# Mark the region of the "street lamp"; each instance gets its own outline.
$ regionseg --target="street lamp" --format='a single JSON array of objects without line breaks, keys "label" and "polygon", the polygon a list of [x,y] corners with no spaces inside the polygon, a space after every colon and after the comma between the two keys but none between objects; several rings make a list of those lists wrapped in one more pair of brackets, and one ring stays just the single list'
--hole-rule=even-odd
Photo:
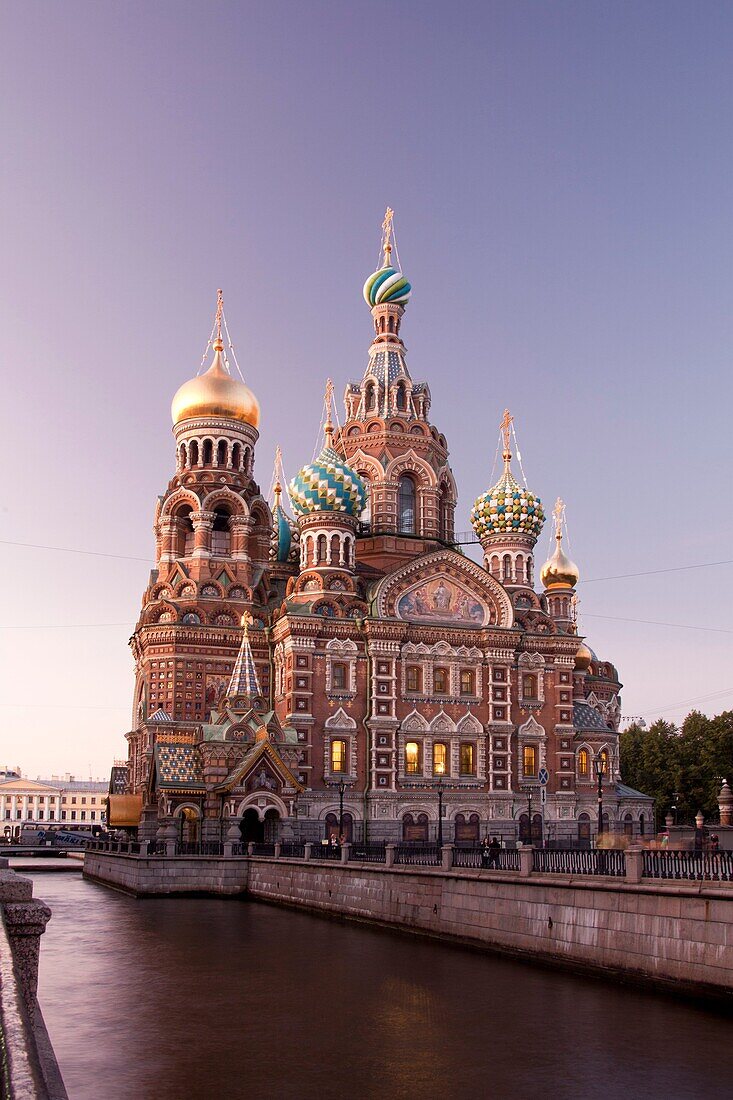
[{"label": "street lamp", "polygon": [[344,816],[343,807],[345,787],[345,783],[343,779],[341,779],[338,784],[339,800],[339,844],[341,843],[343,832],[343,818]]},{"label": "street lamp", "polygon": [[605,771],[606,759],[603,752],[599,751],[594,758],[594,763],[597,780],[598,823],[598,838],[600,838],[604,830],[603,819],[603,796],[602,787],[603,775]]},{"label": "street lamp", "polygon": [[532,810],[532,790],[530,787],[528,790],[528,841],[530,845],[533,843]]},{"label": "street lamp", "polygon": [[443,824],[442,820],[443,816],[443,775],[441,771],[438,776],[437,782],[438,794],[438,815],[437,838],[438,846],[442,848],[443,844]]},{"label": "street lamp", "polygon": [[675,791],[673,794],[673,803],[671,807],[674,817],[674,822],[675,828],[678,824],[678,803],[681,796],[680,793]]}]

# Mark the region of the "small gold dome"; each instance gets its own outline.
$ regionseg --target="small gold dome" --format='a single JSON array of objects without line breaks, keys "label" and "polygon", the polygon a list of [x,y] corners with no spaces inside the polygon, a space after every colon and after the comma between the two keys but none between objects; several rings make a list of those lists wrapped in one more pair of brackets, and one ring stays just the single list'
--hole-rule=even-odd
[{"label": "small gold dome", "polygon": [[594,656],[592,651],[585,643],[581,643],[576,655],[575,664],[575,671],[587,671],[593,660]]},{"label": "small gold dome", "polygon": [[205,417],[233,419],[257,428],[260,420],[260,408],[256,397],[245,383],[232,377],[224,366],[222,341],[218,338],[214,343],[214,359],[206,372],[186,382],[179,388],[172,401],[171,413],[174,426],[187,419]]},{"label": "small gold dome", "polygon": [[565,588],[575,588],[579,580],[579,571],[577,567],[567,556],[562,549],[560,538],[558,539],[556,548],[550,559],[542,566],[540,577],[544,589]]}]

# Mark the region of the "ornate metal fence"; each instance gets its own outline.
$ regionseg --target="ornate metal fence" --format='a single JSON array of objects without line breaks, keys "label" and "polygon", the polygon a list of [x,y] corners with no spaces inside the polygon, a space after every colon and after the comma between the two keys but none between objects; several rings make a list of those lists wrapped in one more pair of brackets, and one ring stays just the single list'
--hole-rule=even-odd
[{"label": "ornate metal fence", "polygon": [[363,844],[353,844],[351,848],[350,857],[353,861],[375,863],[386,863],[386,850],[384,844],[377,843]]},{"label": "ornate metal fence", "polygon": [[409,865],[436,866],[441,864],[441,848],[436,844],[426,844],[416,845],[404,844],[395,846],[395,864]]},{"label": "ornate metal fence", "polygon": [[625,852],[618,850],[544,850],[536,849],[533,854],[533,871],[578,875],[600,875],[624,877],[626,872]]},{"label": "ornate metal fence", "polygon": [[485,856],[483,847],[475,847],[471,848],[453,848],[453,866],[458,867],[484,869],[493,869],[519,871],[519,850],[512,850],[502,849],[493,856]]},{"label": "ornate metal fence", "polygon": [[275,856],[275,847],[274,843],[254,843],[252,851],[254,855],[261,856]]},{"label": "ornate metal fence", "polygon": [[311,850],[311,859],[321,859],[339,861],[341,860],[341,849],[340,845],[333,845],[329,844],[313,844]]},{"label": "ornate metal fence", "polygon": [[645,850],[643,856],[643,876],[650,878],[708,881],[733,881],[733,852],[708,853],[696,851],[666,850]]},{"label": "ornate metal fence", "polygon": [[221,856],[223,853],[223,846],[221,842],[215,841],[207,841],[203,842],[176,842],[175,855],[216,856]]},{"label": "ornate metal fence", "polygon": [[301,842],[282,842],[280,846],[280,853],[282,857],[291,858],[304,858],[305,852],[305,844]]}]

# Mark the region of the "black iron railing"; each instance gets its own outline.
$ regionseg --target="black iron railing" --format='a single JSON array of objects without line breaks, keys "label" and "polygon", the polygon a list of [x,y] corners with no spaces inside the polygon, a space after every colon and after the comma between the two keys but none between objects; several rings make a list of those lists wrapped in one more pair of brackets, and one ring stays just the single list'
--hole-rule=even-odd
[{"label": "black iron railing", "polygon": [[733,881],[733,852],[708,853],[695,851],[667,850],[646,850],[643,854],[643,876],[651,878],[708,881]]},{"label": "black iron railing", "polygon": [[301,842],[282,842],[280,846],[280,853],[282,857],[304,859],[305,851],[305,844]]},{"label": "black iron railing", "polygon": [[188,855],[219,856],[223,855],[223,846],[221,842],[213,841],[206,841],[202,842],[176,842],[175,855]]},{"label": "black iron railing", "polygon": [[536,849],[533,854],[533,871],[579,875],[591,875],[624,876],[626,872],[625,855],[622,850],[548,850]]},{"label": "black iron railing", "polygon": [[262,856],[275,856],[275,843],[254,843],[252,849],[253,855]]},{"label": "black iron railing", "polygon": [[395,864],[407,865],[436,866],[441,864],[441,847],[436,844],[403,844],[395,846]]},{"label": "black iron railing", "polygon": [[361,844],[353,844],[351,848],[350,857],[352,861],[375,863],[386,863],[386,848],[384,843],[363,843]]},{"label": "black iron railing", "polygon": [[322,844],[313,844],[311,850],[311,859],[319,859],[341,861],[341,849],[340,845]]},{"label": "black iron railing", "polygon": [[247,854],[248,846],[246,843],[240,841],[232,843],[232,856],[243,856]]},{"label": "black iron railing", "polygon": [[453,866],[457,867],[519,871],[519,851],[502,849],[497,852],[486,855],[484,849],[480,847],[471,848],[453,848]]}]

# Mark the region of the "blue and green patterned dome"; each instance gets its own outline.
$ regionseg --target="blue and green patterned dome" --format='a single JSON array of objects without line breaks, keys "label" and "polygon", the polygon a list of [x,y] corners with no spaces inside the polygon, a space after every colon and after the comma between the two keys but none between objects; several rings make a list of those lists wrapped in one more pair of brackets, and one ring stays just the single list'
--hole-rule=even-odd
[{"label": "blue and green patterned dome", "polygon": [[411,285],[401,272],[391,266],[385,266],[371,274],[364,284],[363,293],[366,303],[371,307],[386,303],[405,305],[411,294]]},{"label": "blue and green patterned dome", "polygon": [[316,512],[343,512],[350,516],[359,517],[364,507],[366,496],[364,484],[360,478],[346,463],[340,454],[328,442],[314,463],[304,466],[289,484],[289,495],[293,510],[300,515],[307,515]]},{"label": "blue and green patterned dome", "polygon": [[471,510],[470,521],[479,539],[501,534],[525,534],[537,538],[544,523],[545,517],[540,498],[518,484],[510,469],[506,468],[500,479],[495,485],[476,500]]},{"label": "blue and green patterned dome", "polygon": [[289,560],[293,539],[293,531],[290,520],[281,505],[281,488],[278,482],[275,487],[275,502],[273,510],[273,524],[270,548],[270,559],[283,564]]}]

